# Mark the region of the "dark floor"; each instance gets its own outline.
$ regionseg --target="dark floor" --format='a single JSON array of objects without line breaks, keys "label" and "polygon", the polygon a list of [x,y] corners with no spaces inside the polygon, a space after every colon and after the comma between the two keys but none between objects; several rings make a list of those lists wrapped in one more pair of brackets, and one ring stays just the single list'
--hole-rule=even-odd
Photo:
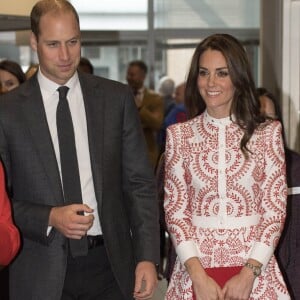
[{"label": "dark floor", "polygon": [[[0,300],[9,300],[8,289],[8,269],[6,268],[0,271]],[[165,293],[167,285],[167,283],[165,279],[161,279],[163,280],[160,280],[157,288],[152,300],[163,300],[164,298]]]},{"label": "dark floor", "polygon": [[5,268],[0,271],[0,300],[7,300],[9,299],[8,290],[8,268]]}]

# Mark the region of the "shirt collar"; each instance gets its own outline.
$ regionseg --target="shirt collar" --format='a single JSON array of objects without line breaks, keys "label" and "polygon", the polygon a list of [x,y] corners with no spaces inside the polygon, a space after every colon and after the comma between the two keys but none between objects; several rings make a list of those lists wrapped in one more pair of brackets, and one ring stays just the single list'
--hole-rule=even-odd
[{"label": "shirt collar", "polygon": [[136,90],[137,94],[139,94],[140,95],[144,93],[144,89],[146,88],[142,87],[138,89],[137,88],[137,92]]},{"label": "shirt collar", "polygon": [[[52,94],[54,94],[61,85],[58,84],[49,79],[44,75],[42,73],[39,68],[37,76],[40,87],[48,92]],[[74,75],[63,85],[68,87],[72,90],[77,85],[79,81],[78,74],[79,73],[75,72]]]}]

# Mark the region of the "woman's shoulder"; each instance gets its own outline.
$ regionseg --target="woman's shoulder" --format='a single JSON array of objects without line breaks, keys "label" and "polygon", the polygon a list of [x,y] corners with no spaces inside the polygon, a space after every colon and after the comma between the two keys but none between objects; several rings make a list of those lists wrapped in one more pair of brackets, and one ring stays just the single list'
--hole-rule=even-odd
[{"label": "woman's shoulder", "polygon": [[280,121],[272,119],[267,119],[265,122],[260,124],[257,128],[258,131],[261,132],[266,133],[264,134],[270,133],[281,132],[282,128]]},{"label": "woman's shoulder", "polygon": [[198,116],[192,119],[189,119],[185,121],[176,123],[169,126],[168,126],[167,130],[170,131],[174,132],[179,131],[179,132],[189,130],[187,129],[192,129],[192,130],[196,128],[197,123],[199,123],[199,120],[200,116]]}]

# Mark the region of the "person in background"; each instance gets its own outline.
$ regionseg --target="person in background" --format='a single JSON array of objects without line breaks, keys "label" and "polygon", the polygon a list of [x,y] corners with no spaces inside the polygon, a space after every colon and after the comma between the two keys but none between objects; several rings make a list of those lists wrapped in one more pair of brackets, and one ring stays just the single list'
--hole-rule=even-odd
[{"label": "person in background", "polygon": [[[158,191],[159,205],[160,216],[161,234],[161,261],[166,259],[165,268],[160,271],[169,283],[173,269],[175,261],[176,253],[169,237],[166,238],[167,227],[166,227],[164,210],[163,206],[164,200],[164,179],[165,157],[165,153],[166,130],[169,126],[173,124],[185,122],[187,119],[186,109],[184,104],[185,82],[184,82],[176,86],[175,91],[175,105],[170,111],[166,117],[164,121],[163,125],[159,133],[161,154],[157,165],[156,172],[157,187]],[[161,268],[164,264],[160,264]]]},{"label": "person in background", "polygon": [[[5,187],[5,179],[2,165],[0,162],[0,272],[3,267],[8,265],[16,255],[19,249],[20,245],[20,238],[18,230],[14,224],[11,214],[11,209],[10,202],[7,195]],[[1,285],[3,282],[0,283]]]},{"label": "person in background", "polygon": [[26,78],[26,77],[22,69],[19,64],[13,61],[9,60],[4,60],[0,62],[0,93],[5,93],[10,91],[17,87],[24,82],[25,82]]},{"label": "person in background", "polygon": [[16,255],[20,247],[20,237],[19,232],[14,223],[11,214],[11,205],[6,192],[5,181],[3,169],[1,162],[0,165],[0,300],[9,300],[9,288],[8,290],[9,282],[9,271],[8,267],[11,262]]},{"label": "person in background", "polygon": [[94,68],[91,62],[87,58],[83,57],[81,57],[80,60],[78,67],[78,70],[82,72],[85,72],[90,74],[94,74]]},{"label": "person in background", "polygon": [[176,105],[172,108],[166,117],[165,120],[164,124],[165,128],[166,128],[173,124],[183,122],[187,120],[187,115],[185,106],[184,101],[185,97],[184,99],[185,88],[186,84],[184,82],[176,86],[175,93],[175,101]]},{"label": "person in background", "polygon": [[160,153],[162,153],[165,151],[166,133],[166,128],[171,125],[179,122],[183,122],[187,120],[186,110],[184,105],[184,101],[185,83],[180,83],[182,84],[177,85],[175,89],[174,105],[169,111],[167,115],[165,116],[162,127],[159,132],[158,138],[159,142],[160,149]]},{"label": "person in background", "polygon": [[[158,94],[162,97],[164,106],[164,117],[162,126],[157,134],[157,139],[159,150],[159,154],[160,156],[162,151],[164,140],[165,130],[164,126],[164,122],[166,117],[170,111],[175,105],[174,93],[175,91],[175,83],[173,79],[167,76],[164,76],[160,78],[158,86]],[[161,205],[162,201],[161,195],[159,195],[160,222],[160,253],[161,257],[160,262],[160,268],[159,272],[163,277],[164,271],[164,264],[166,257],[166,240],[165,229],[163,225],[164,221],[163,207]],[[157,174],[161,173],[161,168],[160,157],[156,166],[155,172],[157,179],[161,181],[158,185],[159,194],[161,194],[159,188],[163,187],[163,177]]]},{"label": "person in background", "polygon": [[30,65],[25,73],[26,79],[28,79],[32,77],[38,70],[39,66],[38,64],[32,63],[34,64],[30,64]]},{"label": "person in background", "polygon": [[[0,94],[8,92],[16,88],[26,80],[25,74],[19,64],[13,61],[9,60],[4,60],[0,62]],[[0,272],[0,299],[7,300],[9,299],[8,282],[8,267],[4,267]],[[8,221],[8,226],[5,230],[9,229],[11,234],[14,234],[13,225],[10,225],[11,219],[9,209],[10,211],[10,205],[7,201],[3,199],[3,215],[2,226],[5,221]],[[1,245],[2,251],[7,249],[13,256],[15,248],[11,248],[9,241],[6,249],[3,244],[7,242],[8,235],[9,233],[6,234],[6,238],[2,238],[1,232],[0,235],[0,243],[4,243]],[[0,249],[0,261],[2,256],[4,260],[7,260],[8,254],[2,254]],[[16,239],[14,247],[18,245],[18,241]],[[5,192],[3,189],[3,198]],[[4,185],[4,179],[3,182]]]},{"label": "person in background", "polygon": [[[282,271],[291,295],[294,300],[300,299],[300,253],[299,249],[300,241],[300,220],[299,216],[300,212],[300,154],[292,150],[286,145],[285,132],[283,129],[283,137],[285,144],[285,154],[288,191],[287,214],[284,228],[275,253]],[[265,88],[262,87],[257,89],[261,105],[261,112],[272,119],[279,120],[284,128],[283,123],[282,111],[279,102],[276,97]]]},{"label": "person in background", "polygon": [[284,148],[280,121],[266,120],[260,112],[260,106],[245,49],[237,39],[227,34],[215,34],[206,38],[198,44],[193,56],[186,84],[185,102],[189,118],[187,122],[175,124],[167,128],[167,137],[165,157],[165,206],[166,223],[178,256],[166,294],[166,300],[187,299],[185,300],[200,299],[290,299],[287,289],[274,254],[275,247],[280,237],[285,218],[287,189],[285,171]]},{"label": "person in background", "polygon": [[159,81],[158,93],[160,94],[163,99],[164,107],[164,117],[166,117],[166,116],[169,112],[175,105],[174,92],[175,94],[175,83],[173,79],[167,76],[163,76]]},{"label": "person in background", "polygon": [[[79,18],[75,9],[68,0],[42,0],[35,3],[30,14],[31,24],[30,45],[37,54],[39,62],[39,71],[18,88],[0,97],[0,153],[7,177],[7,190],[13,205],[13,216],[22,236],[23,247],[10,267],[10,300],[29,300],[33,299],[54,300],[84,299],[121,300],[142,300],[151,298],[157,283],[156,265],[159,261],[159,228],[155,182],[132,93],[127,85],[77,71],[81,50]],[[72,141],[65,143],[72,136]]]},{"label": "person in background", "polygon": [[145,87],[144,83],[147,75],[148,69],[147,65],[143,61],[139,60],[136,60],[129,63],[127,70],[127,75],[126,79],[135,97],[135,101],[139,114],[140,119],[142,126],[148,149],[148,154],[154,170],[156,166],[159,155],[159,148],[157,140],[157,134],[161,127],[163,120],[164,113],[163,102],[161,96],[150,89]]}]

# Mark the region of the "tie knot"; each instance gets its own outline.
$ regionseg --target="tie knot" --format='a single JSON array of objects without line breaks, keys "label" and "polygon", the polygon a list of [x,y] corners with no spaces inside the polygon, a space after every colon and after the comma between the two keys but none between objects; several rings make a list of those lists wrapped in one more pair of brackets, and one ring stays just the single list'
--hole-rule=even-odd
[{"label": "tie knot", "polygon": [[59,93],[59,98],[62,99],[66,99],[67,94],[69,89],[67,86],[61,86],[57,89]]}]

